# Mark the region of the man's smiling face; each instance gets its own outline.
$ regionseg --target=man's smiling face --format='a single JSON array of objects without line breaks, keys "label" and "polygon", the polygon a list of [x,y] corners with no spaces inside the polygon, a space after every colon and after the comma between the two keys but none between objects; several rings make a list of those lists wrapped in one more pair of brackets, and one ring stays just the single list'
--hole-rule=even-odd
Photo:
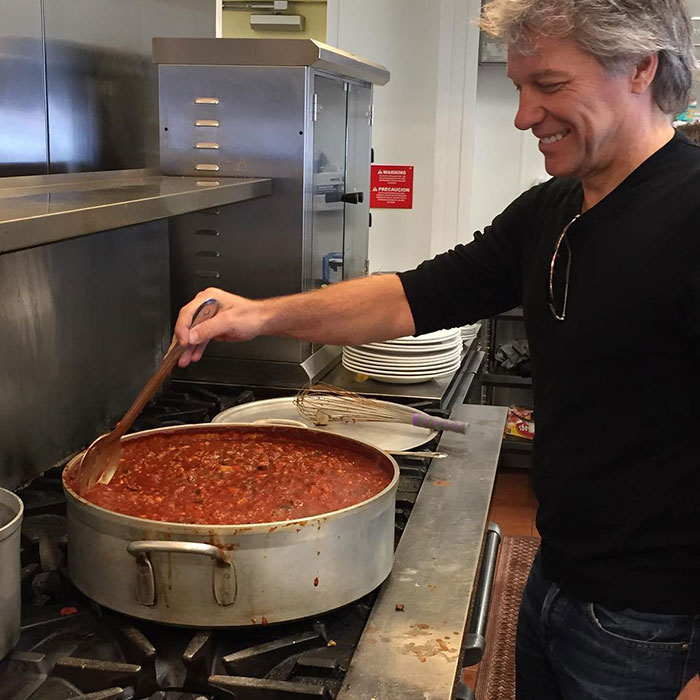
[{"label": "man's smiling face", "polygon": [[608,169],[614,168],[616,160],[624,156],[626,130],[634,119],[635,101],[630,89],[630,76],[627,71],[613,76],[590,54],[580,49],[572,38],[556,38],[537,36],[534,42],[537,51],[531,55],[524,55],[512,46],[508,54],[508,75],[520,93],[519,106],[515,121],[516,128],[523,130],[530,129],[539,140],[539,148],[545,158],[545,169],[553,176],[575,176],[583,179],[603,173]]}]

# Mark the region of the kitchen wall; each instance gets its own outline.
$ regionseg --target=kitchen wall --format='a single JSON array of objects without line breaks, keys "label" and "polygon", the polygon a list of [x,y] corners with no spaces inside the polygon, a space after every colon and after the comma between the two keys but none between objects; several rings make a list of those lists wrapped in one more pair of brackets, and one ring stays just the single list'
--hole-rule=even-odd
[{"label": "kitchen wall", "polygon": [[[520,132],[512,125],[517,108],[517,95],[506,75],[504,64],[478,64],[478,30],[470,23],[480,12],[480,0],[434,0],[431,4],[417,0],[328,0],[327,42],[384,64],[393,74],[389,84],[375,90],[375,121],[373,140],[377,162],[415,165],[414,210],[374,210],[370,242],[370,270],[402,269],[461,241],[471,240],[473,232],[484,228],[504,207],[525,190],[547,178],[542,157],[531,132]],[[700,17],[700,0],[688,0],[690,14]],[[700,85],[696,83],[692,96],[700,100]],[[700,29],[696,30],[696,42],[700,45]]]},{"label": "kitchen wall", "polygon": [[516,95],[502,65],[478,64],[479,31],[474,22],[480,12],[480,0],[439,0],[429,4],[418,0],[328,0],[327,42],[385,65],[391,72],[391,82],[375,90],[375,121],[373,139],[376,163],[415,165],[414,209],[410,210],[373,210],[373,227],[370,233],[370,270],[402,270],[458,243],[468,241],[525,188],[545,177],[542,159],[533,136],[518,132],[512,123],[517,105]]},{"label": "kitchen wall", "polygon": [[370,233],[370,267],[372,271],[401,269],[413,266],[436,251],[452,245],[459,239],[464,213],[462,206],[471,189],[471,167],[476,79],[476,53],[478,33],[468,20],[478,12],[479,0],[444,0],[428,3],[418,0],[328,0],[327,42],[384,65],[392,72],[388,85],[375,89],[375,117],[373,141],[376,163],[414,166],[414,205],[412,210],[373,210],[373,227]]},{"label": "kitchen wall", "polygon": [[469,212],[469,231],[481,230],[512,201],[521,193],[549,177],[544,169],[544,160],[538,149],[537,141],[531,132],[518,131],[514,126],[514,119],[518,106],[518,95],[511,81],[507,78],[505,64],[481,64],[478,69],[475,128],[474,173]]},{"label": "kitchen wall", "polygon": [[267,31],[253,30],[250,26],[250,14],[266,14],[266,10],[256,9],[249,9],[250,2],[241,2],[239,7],[235,7],[234,3],[228,3],[223,13],[223,37],[234,38],[310,38],[325,42],[326,30],[326,0],[307,0],[303,2],[290,2],[288,10],[284,14],[302,15],[305,19],[305,28],[303,32],[293,31]]}]

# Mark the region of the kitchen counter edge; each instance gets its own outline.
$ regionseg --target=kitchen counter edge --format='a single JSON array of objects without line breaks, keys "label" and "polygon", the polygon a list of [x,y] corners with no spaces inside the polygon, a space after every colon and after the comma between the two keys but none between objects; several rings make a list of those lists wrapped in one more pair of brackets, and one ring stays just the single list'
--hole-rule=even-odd
[{"label": "kitchen counter edge", "polygon": [[456,406],[450,418],[469,422],[467,434],[443,433],[437,450],[447,453],[447,458],[432,462],[396,551],[392,573],[383,584],[336,700],[450,700],[461,672],[462,650],[470,603],[474,590],[507,411],[505,407],[465,405]]}]

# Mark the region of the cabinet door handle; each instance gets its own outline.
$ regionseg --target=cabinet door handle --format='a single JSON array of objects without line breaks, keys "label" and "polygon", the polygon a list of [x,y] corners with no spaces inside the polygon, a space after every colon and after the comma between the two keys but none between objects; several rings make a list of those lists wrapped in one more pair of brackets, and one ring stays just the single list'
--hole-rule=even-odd
[{"label": "cabinet door handle", "polygon": [[476,588],[475,599],[468,632],[466,636],[463,666],[468,667],[480,662],[485,649],[485,639],[487,618],[491,599],[492,587],[495,576],[495,570],[498,551],[501,541],[501,530],[495,523],[488,523],[481,567]]},{"label": "cabinet door handle", "polygon": [[364,192],[353,192],[351,193],[347,193],[341,196],[341,201],[342,201],[348,204],[355,204],[362,203],[364,199]]}]

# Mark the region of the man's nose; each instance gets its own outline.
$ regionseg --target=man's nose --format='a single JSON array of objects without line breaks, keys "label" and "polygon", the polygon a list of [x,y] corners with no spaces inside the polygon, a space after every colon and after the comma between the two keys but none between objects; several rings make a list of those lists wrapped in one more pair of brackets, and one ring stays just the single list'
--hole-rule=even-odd
[{"label": "man's nose", "polygon": [[542,121],[544,117],[544,109],[536,98],[528,92],[522,90],[519,97],[519,103],[517,113],[516,112],[514,123],[517,129],[522,130],[529,130]]}]

